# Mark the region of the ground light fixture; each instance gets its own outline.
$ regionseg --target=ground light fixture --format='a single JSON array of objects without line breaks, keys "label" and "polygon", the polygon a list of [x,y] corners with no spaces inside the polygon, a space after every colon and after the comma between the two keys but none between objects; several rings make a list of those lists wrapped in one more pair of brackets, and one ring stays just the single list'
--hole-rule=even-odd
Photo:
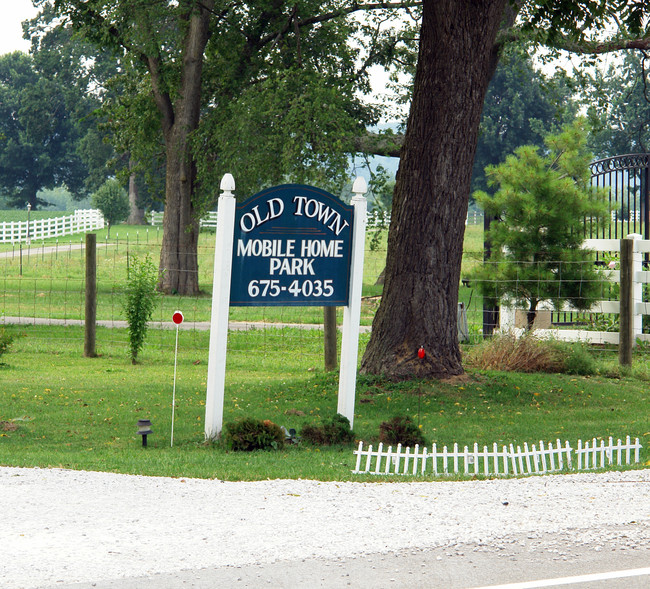
[{"label": "ground light fixture", "polygon": [[147,448],[147,436],[152,433],[151,425],[151,421],[148,419],[139,419],[137,424],[138,428],[137,434],[142,436],[142,446]]}]

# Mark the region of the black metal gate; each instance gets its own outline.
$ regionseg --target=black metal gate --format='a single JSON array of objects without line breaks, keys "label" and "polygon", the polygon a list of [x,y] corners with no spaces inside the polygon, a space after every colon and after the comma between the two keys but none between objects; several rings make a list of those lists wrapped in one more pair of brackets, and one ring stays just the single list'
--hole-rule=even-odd
[{"label": "black metal gate", "polygon": [[641,234],[644,239],[650,239],[650,153],[622,155],[595,161],[590,165],[592,177],[592,185],[603,189],[607,195],[611,218],[611,223],[604,227],[590,227],[588,233],[590,238],[609,238],[618,239],[623,238],[632,233]]}]

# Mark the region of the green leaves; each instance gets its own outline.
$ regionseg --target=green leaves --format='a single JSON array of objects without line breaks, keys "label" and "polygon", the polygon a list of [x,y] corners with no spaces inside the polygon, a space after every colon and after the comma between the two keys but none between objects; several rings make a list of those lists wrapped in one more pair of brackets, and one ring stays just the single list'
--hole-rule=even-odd
[{"label": "green leaves", "polygon": [[129,214],[129,202],[127,193],[120,182],[116,179],[112,179],[105,182],[92,196],[92,204],[101,211],[105,219],[109,224],[109,232],[110,226],[126,219]]},{"label": "green leaves", "polygon": [[138,353],[143,347],[147,329],[147,324],[153,314],[157,297],[156,288],[158,277],[158,270],[147,254],[143,260],[133,256],[129,261],[126,296],[124,308],[128,324],[131,363],[136,364]]},{"label": "green leaves", "polygon": [[81,161],[75,152],[77,129],[73,114],[65,98],[65,89],[55,80],[49,79],[39,74],[31,57],[17,52],[0,57],[0,190],[9,196],[10,204],[23,208],[28,201],[33,208],[46,203],[35,196],[38,190],[64,184],[73,192],[81,189],[85,171]]}]

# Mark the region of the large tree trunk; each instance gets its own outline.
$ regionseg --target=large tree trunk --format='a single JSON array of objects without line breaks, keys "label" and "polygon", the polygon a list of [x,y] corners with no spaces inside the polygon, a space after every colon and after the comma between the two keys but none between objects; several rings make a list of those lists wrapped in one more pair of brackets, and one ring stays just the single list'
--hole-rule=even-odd
[{"label": "large tree trunk", "polygon": [[160,261],[161,276],[158,289],[168,294],[177,294],[193,296],[199,293],[197,252],[199,229],[198,221],[195,217],[192,201],[194,181],[196,171],[194,166],[187,156],[187,134],[181,131],[173,135],[172,144],[167,146],[166,175],[166,195],[163,222],[163,236]]},{"label": "large tree trunk", "polygon": [[[495,42],[508,0],[424,0],[418,62],[414,84],[414,93],[397,175],[389,234],[385,282],[381,303],[374,320],[371,338],[364,355],[361,368],[366,373],[383,374],[392,379],[427,377],[447,377],[463,373],[457,334],[457,308],[463,240],[470,188],[471,175],[484,96],[498,61],[498,54]],[[425,347],[425,359],[418,359],[418,348]]]},{"label": "large tree trunk", "polygon": [[199,293],[197,252],[199,225],[195,212],[193,199],[195,191],[197,170],[191,153],[190,134],[198,128],[200,116],[203,55],[209,36],[209,23],[214,0],[205,0],[188,10],[189,21],[183,49],[183,62],[179,95],[173,105],[169,95],[159,90],[165,82],[155,75],[158,61],[150,57],[149,64],[156,101],[162,116],[165,141],[166,159],[165,209],[163,221],[163,239],[160,260],[160,272],[159,289],[165,293],[192,296]]}]

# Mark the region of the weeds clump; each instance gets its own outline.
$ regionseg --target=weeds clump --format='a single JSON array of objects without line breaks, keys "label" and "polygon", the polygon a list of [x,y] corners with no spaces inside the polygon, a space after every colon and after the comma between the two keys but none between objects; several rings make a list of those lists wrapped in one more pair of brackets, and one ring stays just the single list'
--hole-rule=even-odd
[{"label": "weeds clump", "polygon": [[11,345],[14,339],[14,336],[6,331],[3,327],[0,331],[0,358],[7,352]]},{"label": "weeds clump", "polygon": [[584,345],[539,339],[532,333],[527,333],[518,338],[513,334],[509,333],[494,337],[484,342],[471,351],[468,356],[468,363],[480,369],[525,372],[567,373],[584,375],[596,373],[596,362]]},{"label": "weeds clump", "polygon": [[302,439],[315,445],[326,445],[349,444],[353,442],[355,438],[355,433],[351,430],[349,421],[344,415],[336,414],[332,419],[317,426],[313,425],[306,425],[301,432]]},{"label": "weeds clump", "polygon": [[382,443],[393,445],[401,444],[410,447],[417,445],[423,446],[426,445],[426,440],[421,430],[412,420],[409,416],[395,416],[391,420],[382,422],[379,427],[379,438]]},{"label": "weeds clump", "polygon": [[138,354],[143,347],[149,321],[152,317],[155,307],[157,298],[156,285],[158,278],[158,270],[148,254],[143,260],[133,256],[129,263],[128,270],[126,296],[123,304],[128,324],[129,344],[130,356],[132,364],[136,364]]},{"label": "weeds clump", "polygon": [[223,441],[226,447],[234,451],[274,450],[284,446],[285,434],[280,426],[269,420],[260,420],[252,418],[245,418],[236,422],[232,422],[224,424]]}]

